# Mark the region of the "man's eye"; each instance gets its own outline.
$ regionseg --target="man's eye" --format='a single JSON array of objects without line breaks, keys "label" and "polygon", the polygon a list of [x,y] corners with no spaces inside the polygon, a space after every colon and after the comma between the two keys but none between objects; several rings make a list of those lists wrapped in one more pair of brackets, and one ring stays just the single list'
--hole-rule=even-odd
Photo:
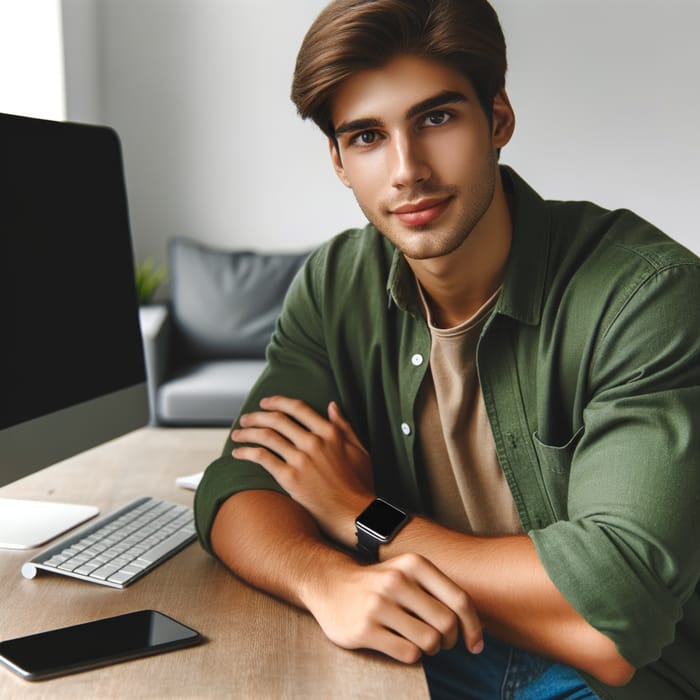
[{"label": "man's eye", "polygon": [[370,131],[365,131],[356,135],[351,139],[350,144],[355,145],[363,146],[372,145],[377,139],[377,133]]},{"label": "man's eye", "polygon": [[428,114],[424,117],[423,124],[425,126],[439,126],[444,124],[451,119],[451,114],[445,111],[436,111]]}]

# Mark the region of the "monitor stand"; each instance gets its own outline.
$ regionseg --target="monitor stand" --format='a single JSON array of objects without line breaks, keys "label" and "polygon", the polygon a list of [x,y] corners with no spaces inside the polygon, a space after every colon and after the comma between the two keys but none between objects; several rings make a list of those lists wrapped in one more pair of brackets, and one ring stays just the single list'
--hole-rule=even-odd
[{"label": "monitor stand", "polygon": [[97,515],[100,510],[95,506],[0,498],[0,548],[22,550],[35,548],[43,545],[52,539]]}]

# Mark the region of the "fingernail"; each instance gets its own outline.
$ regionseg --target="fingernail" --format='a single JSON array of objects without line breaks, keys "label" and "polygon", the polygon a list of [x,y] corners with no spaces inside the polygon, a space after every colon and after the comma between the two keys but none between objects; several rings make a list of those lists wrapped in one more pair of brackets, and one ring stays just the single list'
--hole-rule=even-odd
[{"label": "fingernail", "polygon": [[484,647],[484,643],[483,639],[478,642],[472,646],[470,650],[472,654],[479,654],[483,651]]}]

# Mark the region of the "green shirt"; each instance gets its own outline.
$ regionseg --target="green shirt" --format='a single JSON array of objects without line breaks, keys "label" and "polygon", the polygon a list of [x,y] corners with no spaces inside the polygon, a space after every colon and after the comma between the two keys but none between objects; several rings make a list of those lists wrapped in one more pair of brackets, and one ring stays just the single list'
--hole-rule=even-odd
[{"label": "green shirt", "polygon": [[[700,698],[700,259],[629,211],[607,211],[587,202],[545,202],[509,168],[501,168],[506,189],[512,191],[514,205],[513,240],[500,300],[483,328],[477,351],[479,376],[499,458],[522,522],[554,584],[581,615],[615,642],[623,656],[639,670],[629,685],[612,689],[587,679],[602,698]],[[421,456],[416,424],[416,400],[428,367],[430,335],[417,298],[415,281],[404,259],[377,230],[370,226],[338,235],[315,252],[292,284],[267,353],[268,364],[242,410],[252,410],[263,395],[280,394],[301,398],[322,414],[330,400],[336,400],[373,458],[377,493],[416,513],[432,515]],[[221,457],[209,466],[196,494],[195,509],[200,540],[210,550],[209,533],[219,505],[234,492],[247,489],[281,489],[261,466],[232,459],[230,439]]]}]

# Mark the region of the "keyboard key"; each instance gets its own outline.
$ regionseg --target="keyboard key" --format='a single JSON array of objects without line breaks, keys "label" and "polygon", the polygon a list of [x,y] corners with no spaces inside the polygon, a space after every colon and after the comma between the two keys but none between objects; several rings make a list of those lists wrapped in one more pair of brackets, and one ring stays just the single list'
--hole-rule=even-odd
[{"label": "keyboard key", "polygon": [[102,580],[106,579],[113,574],[119,570],[119,566],[110,564],[101,567],[90,574],[93,578]]},{"label": "keyboard key", "polygon": [[120,571],[110,577],[109,576],[109,581],[113,583],[124,583],[134,576],[133,575],[124,571]]},{"label": "keyboard key", "polygon": [[147,552],[141,555],[138,560],[147,564],[153,563],[159,560],[162,556],[175,547],[177,547],[186,542],[192,537],[193,533],[189,531],[183,531],[168,538]]}]

